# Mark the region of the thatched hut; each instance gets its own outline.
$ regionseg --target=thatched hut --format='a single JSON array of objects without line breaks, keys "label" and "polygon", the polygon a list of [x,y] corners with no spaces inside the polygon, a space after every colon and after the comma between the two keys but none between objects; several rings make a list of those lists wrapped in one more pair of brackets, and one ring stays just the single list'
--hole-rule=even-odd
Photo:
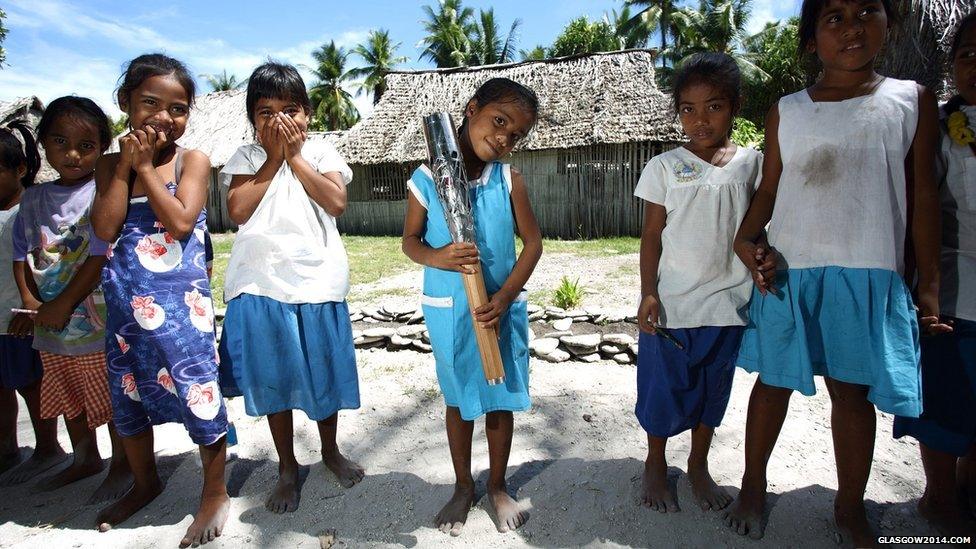
[{"label": "thatched hut", "polygon": [[404,216],[407,178],[426,156],[420,117],[438,110],[461,114],[464,104],[480,84],[493,77],[508,77],[532,88],[541,99],[539,123],[509,160],[524,174],[534,209],[546,237],[583,238],[640,234],[641,206],[632,194],[641,170],[649,158],[677,145],[682,138],[667,97],[655,87],[653,50],[632,50],[502,65],[390,73],[387,77],[388,88],[371,116],[350,129],[340,142],[340,151],[354,170],[354,183],[349,189],[350,204],[338,223],[341,231],[354,234],[400,234]]},{"label": "thatched hut", "polygon": [[[223,232],[237,227],[229,217],[226,206],[226,188],[217,183],[217,174],[239,147],[253,142],[254,136],[252,127],[246,116],[245,100],[246,96],[245,90],[230,90],[203,95],[196,98],[185,133],[178,141],[181,146],[202,151],[208,155],[212,166],[209,197],[207,205],[208,213],[208,228],[214,232]],[[311,132],[308,140],[326,140],[336,145],[343,132]]]},{"label": "thatched hut", "polygon": [[[35,96],[17,98],[12,101],[0,101],[0,125],[5,125],[15,120],[23,120],[32,128],[36,128],[43,114],[45,108],[42,102]],[[49,166],[41,150],[41,168],[36,177],[37,182],[51,181],[57,178],[58,174]]]}]

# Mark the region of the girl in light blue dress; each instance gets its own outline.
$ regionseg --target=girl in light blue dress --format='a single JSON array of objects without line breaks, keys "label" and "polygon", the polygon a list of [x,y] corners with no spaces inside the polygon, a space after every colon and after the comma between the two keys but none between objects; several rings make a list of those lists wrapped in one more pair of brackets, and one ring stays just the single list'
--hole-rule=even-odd
[{"label": "girl in light blue dress", "polygon": [[[495,78],[482,85],[465,107],[464,120],[458,132],[469,184],[477,244],[452,242],[431,174],[425,165],[416,170],[407,185],[410,190],[403,239],[403,251],[414,261],[425,266],[423,308],[431,340],[439,384],[445,400],[447,434],[456,476],[455,493],[435,519],[440,531],[458,536],[474,498],[474,482],[471,473],[471,445],[474,420],[485,415],[490,467],[488,497],[497,517],[498,531],[505,532],[522,526],[526,516],[506,490],[505,473],[513,436],[513,411],[525,411],[531,406],[528,390],[528,325],[524,287],[542,253],[541,235],[520,173],[498,160],[510,152],[535,124],[539,104],[533,91],[508,79]],[[504,383],[492,386],[485,380],[472,322],[498,330],[505,375]],[[472,320],[461,274],[478,271],[482,272],[491,302],[477,309]],[[523,240],[524,248],[517,256],[514,239],[517,234]]]}]

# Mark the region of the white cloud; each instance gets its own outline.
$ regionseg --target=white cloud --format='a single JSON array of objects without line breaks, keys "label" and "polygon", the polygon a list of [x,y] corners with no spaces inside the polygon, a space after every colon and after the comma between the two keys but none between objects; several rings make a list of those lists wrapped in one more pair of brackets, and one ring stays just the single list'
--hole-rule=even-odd
[{"label": "white cloud", "polygon": [[[111,43],[113,53],[124,52],[126,57],[148,51],[163,51],[184,61],[195,75],[220,73],[224,70],[243,79],[259,64],[270,58],[298,65],[307,82],[311,74],[300,67],[313,65],[311,51],[330,40],[335,40],[335,44],[350,49],[367,37],[367,30],[350,30],[335,36],[324,35],[283,48],[265,52],[253,51],[232,46],[221,39],[209,38],[191,41],[171,39],[140,23],[139,19],[123,22],[88,9],[84,10],[65,0],[9,0],[5,4],[10,29],[28,31],[22,39],[29,46],[18,51],[8,51],[9,67],[0,72],[0,98],[10,99],[27,95],[36,95],[46,102],[62,95],[73,94],[89,96],[113,116],[121,114],[114,103],[113,91],[121,70],[120,61],[86,56],[74,51],[69,45],[74,41],[96,40]],[[371,102],[358,97],[357,103],[363,113],[371,112]],[[207,90],[206,82],[200,82],[201,93]]]}]

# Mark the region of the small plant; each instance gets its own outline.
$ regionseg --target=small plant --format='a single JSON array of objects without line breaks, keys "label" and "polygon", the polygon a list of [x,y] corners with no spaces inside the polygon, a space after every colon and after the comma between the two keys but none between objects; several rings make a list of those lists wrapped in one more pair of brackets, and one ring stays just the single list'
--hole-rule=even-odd
[{"label": "small plant", "polygon": [[578,278],[571,282],[566,276],[563,276],[559,285],[555,291],[553,299],[554,305],[563,309],[572,309],[578,307],[582,301],[585,291]]},{"label": "small plant", "polygon": [[740,147],[751,147],[762,151],[764,147],[764,136],[761,130],[753,123],[747,119],[739,117],[734,119],[733,128],[731,134],[731,140]]}]

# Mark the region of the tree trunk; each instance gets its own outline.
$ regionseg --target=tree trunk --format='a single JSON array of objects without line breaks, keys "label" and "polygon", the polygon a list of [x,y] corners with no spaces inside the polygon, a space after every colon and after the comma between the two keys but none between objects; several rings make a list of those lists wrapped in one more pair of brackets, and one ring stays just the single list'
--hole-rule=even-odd
[{"label": "tree trunk", "polygon": [[901,18],[892,31],[886,47],[881,56],[879,70],[882,74],[897,78],[915,80],[933,90],[938,96],[943,97],[952,92],[948,88],[949,50],[958,22],[970,11],[976,8],[976,0],[905,0],[897,3]]}]

